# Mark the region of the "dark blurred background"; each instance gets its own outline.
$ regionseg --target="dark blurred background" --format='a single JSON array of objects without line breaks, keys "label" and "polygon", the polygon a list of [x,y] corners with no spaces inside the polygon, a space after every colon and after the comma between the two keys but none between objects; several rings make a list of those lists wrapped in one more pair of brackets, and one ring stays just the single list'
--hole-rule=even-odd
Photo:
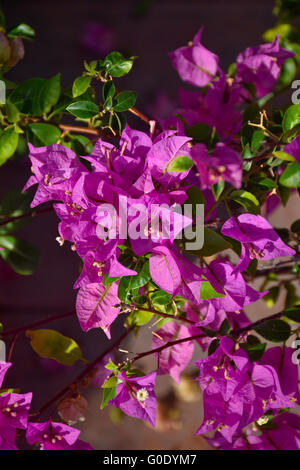
[{"label": "dark blurred background", "polygon": [[[276,23],[272,14],[273,0],[140,0],[90,0],[86,1],[72,0],[49,1],[43,0],[4,0],[0,3],[6,15],[8,28],[25,21],[36,30],[36,39],[32,42],[25,41],[25,58],[9,73],[8,78],[18,81],[37,76],[48,78],[61,71],[63,86],[69,85],[83,71],[83,61],[101,58],[112,50],[118,50],[127,55],[139,56],[127,77],[119,81],[119,89],[132,89],[138,92],[137,107],[150,116],[165,117],[176,107],[178,87],[182,85],[168,58],[168,52],[186,44],[194,35],[200,27],[204,25],[203,44],[220,56],[220,66],[225,69],[235,60],[237,54],[248,46],[262,43],[261,34]],[[45,316],[68,312],[74,309],[76,294],[72,287],[79,270],[78,257],[67,247],[60,247],[55,240],[57,236],[57,217],[49,212],[34,219],[31,224],[20,232],[21,236],[39,247],[41,251],[41,260],[39,268],[33,276],[23,277],[16,274],[0,259],[0,321],[9,329],[38,320]],[[201,410],[199,404],[185,404],[181,411],[182,419],[181,427],[156,434],[141,423],[127,417],[121,425],[112,424],[109,417],[109,411],[99,412],[99,393],[91,393],[91,408],[84,426],[84,435],[97,449],[136,448],[198,448],[205,445],[202,438],[192,436],[201,421]],[[83,367],[79,364],[70,369],[39,358],[31,349],[23,334],[18,339],[13,355],[15,366],[8,374],[7,386],[18,386],[25,392],[32,390],[34,394],[33,407],[34,411],[60,388],[69,383]],[[101,330],[83,334],[75,317],[46,325],[75,338],[81,346],[85,357],[92,361],[109,343]],[[0,182],[0,197],[9,189],[23,186],[29,176],[30,163],[25,158],[10,161],[1,168]],[[121,334],[120,322],[111,329],[115,335]],[[141,342],[140,351],[146,346]]]}]

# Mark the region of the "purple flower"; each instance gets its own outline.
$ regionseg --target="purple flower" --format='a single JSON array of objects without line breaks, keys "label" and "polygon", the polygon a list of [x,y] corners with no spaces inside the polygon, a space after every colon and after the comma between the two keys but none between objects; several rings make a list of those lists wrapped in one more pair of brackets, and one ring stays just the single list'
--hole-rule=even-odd
[{"label": "purple flower", "polygon": [[120,312],[120,308],[116,306],[120,303],[117,294],[118,288],[116,282],[106,287],[98,283],[93,283],[81,287],[77,295],[76,308],[77,315],[81,326],[84,331],[88,331],[93,328],[102,328],[109,339],[110,337],[110,326]]},{"label": "purple flower", "polygon": [[216,259],[210,263],[209,267],[203,270],[203,273],[208,280],[217,292],[224,295],[221,297],[211,299],[211,302],[217,310],[224,310],[227,312],[233,312],[240,311],[245,306],[255,302],[266,294],[266,292],[258,292],[251,287],[245,282],[243,277],[240,272],[236,271],[231,264],[220,259]]},{"label": "purple flower", "polygon": [[[32,398],[32,393],[22,394],[6,392],[0,394],[0,450],[15,450],[17,449],[15,445],[16,429],[26,429],[27,426],[28,414]],[[5,374],[12,363],[0,362],[0,388],[1,388]]]},{"label": "purple flower", "polygon": [[294,56],[294,53],[286,50],[279,47],[279,35],[277,35],[273,42],[253,47],[249,47],[242,53],[238,54],[236,67],[237,67],[236,81],[254,84],[256,88],[256,96],[259,98],[263,97],[273,89],[280,74],[281,67],[285,60]]},{"label": "purple flower", "polygon": [[[176,383],[180,383],[180,374],[189,364],[192,358],[194,349],[193,341],[189,341],[183,343],[172,346],[172,347],[163,349],[160,353],[156,353],[155,355],[158,361],[158,368],[157,372],[159,375],[164,374],[168,374],[173,378]],[[174,321],[165,323],[163,327],[156,331],[152,341],[152,349],[157,348],[168,342],[191,336],[191,334],[187,326],[183,325],[179,325]]]},{"label": "purple flower", "polygon": [[133,376],[127,377],[125,370],[117,377],[120,381],[116,388],[116,397],[109,401],[108,404],[118,407],[126,414],[149,422],[154,428],[156,421],[156,399],[154,391],[154,388],[156,376],[156,372],[153,372],[145,376],[139,377]]},{"label": "purple flower", "polygon": [[242,349],[234,350],[235,343],[230,338],[222,338],[218,349],[211,355],[195,363],[200,370],[199,382],[203,392],[204,418],[203,423],[198,430],[197,434],[210,431],[216,429],[222,434],[224,438],[231,442],[235,433],[260,418],[270,409],[277,411],[282,408],[294,406],[294,400],[284,393],[280,385],[280,380],[275,369],[263,359],[258,363],[250,363],[246,353]]},{"label": "purple flower", "polygon": [[242,214],[237,217],[232,217],[225,222],[221,230],[222,234],[230,237],[241,242],[242,246],[240,261],[236,267],[236,271],[244,271],[248,266],[251,259],[259,259],[268,260],[283,256],[291,256],[295,254],[295,250],[287,246],[280,238],[266,219],[265,219],[259,215],[247,214]]},{"label": "purple flower", "polygon": [[202,87],[210,83],[216,74],[218,67],[218,57],[207,49],[201,44],[202,28],[201,28],[194,37],[192,45],[180,48],[169,54],[173,66],[177,71],[181,79],[186,82],[199,87]]},{"label": "purple flower", "polygon": [[27,442],[31,445],[38,443],[40,444],[40,450],[92,450],[90,445],[77,439],[81,431],[62,423],[54,422],[49,419],[47,422],[37,423],[32,422],[28,424],[26,435]]},{"label": "purple flower", "polygon": [[202,281],[202,271],[199,267],[192,263],[179,252],[175,245],[171,247],[165,246],[154,246],[149,261],[150,273],[154,282],[163,290],[174,295],[179,295],[193,302],[200,302],[200,285]]},{"label": "purple flower", "polygon": [[17,428],[26,429],[27,425],[28,411],[29,410],[32,398],[32,393],[23,394],[11,393],[3,393],[0,397],[0,431],[2,427],[3,429],[12,428]]},{"label": "purple flower", "polygon": [[295,414],[286,412],[274,417],[271,416],[265,417],[258,421],[259,428],[256,427],[256,433],[248,428],[234,435],[232,442],[231,444],[223,437],[221,433],[217,432],[213,438],[206,438],[209,444],[221,450],[300,450],[300,418]]},{"label": "purple flower", "polygon": [[191,155],[196,165],[200,181],[201,189],[211,188],[212,185],[222,180],[226,181],[233,185],[236,188],[240,188],[242,181],[242,161],[239,155],[229,147],[222,143],[218,143],[213,151],[212,155],[208,155],[208,150],[204,144],[198,144],[194,145],[191,151]]},{"label": "purple flower", "polygon": [[54,200],[66,201],[69,193],[74,183],[73,180],[79,177],[79,172],[86,171],[85,167],[81,164],[75,153],[71,150],[59,144],[54,144],[46,147],[35,148],[30,142],[28,145],[30,150],[29,157],[31,159],[33,176],[31,176],[22,191],[27,189],[38,182],[38,188],[30,207],[34,207],[44,202]]},{"label": "purple flower", "polygon": [[205,95],[198,92],[188,92],[179,88],[180,109],[176,111],[184,118],[189,126],[199,123],[204,123],[213,128],[215,127],[220,139],[225,142],[230,142],[234,136],[239,132],[242,124],[242,115],[240,110],[241,104],[241,96],[242,86],[231,79],[227,79],[225,74],[221,73],[220,77],[216,80],[212,82]]}]

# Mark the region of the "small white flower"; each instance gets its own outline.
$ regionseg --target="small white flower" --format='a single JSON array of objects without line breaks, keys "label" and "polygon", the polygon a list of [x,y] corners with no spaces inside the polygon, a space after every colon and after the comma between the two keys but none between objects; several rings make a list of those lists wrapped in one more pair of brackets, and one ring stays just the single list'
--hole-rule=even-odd
[{"label": "small white flower", "polygon": [[140,402],[145,402],[147,399],[149,395],[148,394],[147,390],[144,388],[137,390],[137,400]]}]

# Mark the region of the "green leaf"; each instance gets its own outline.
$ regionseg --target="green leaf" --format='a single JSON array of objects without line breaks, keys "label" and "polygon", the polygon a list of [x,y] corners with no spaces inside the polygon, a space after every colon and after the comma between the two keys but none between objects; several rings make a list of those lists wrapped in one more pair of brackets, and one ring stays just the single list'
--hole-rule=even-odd
[{"label": "green leaf", "polygon": [[283,312],[283,316],[287,317],[289,319],[294,321],[295,322],[300,323],[300,307],[290,307]]},{"label": "green leaf", "polygon": [[141,310],[135,311],[137,310],[132,311],[127,317],[126,320],[126,324],[130,327],[137,327],[142,326],[146,324],[153,318],[154,314],[150,312],[142,310],[142,307]]},{"label": "green leaf", "polygon": [[10,30],[7,34],[8,37],[11,38],[15,38],[19,36],[21,36],[26,39],[33,39],[35,36],[35,32],[33,28],[27,24],[23,23],[20,24]]},{"label": "green leaf", "polygon": [[50,113],[51,108],[55,106],[59,99],[60,94],[61,90],[60,79],[60,74],[58,74],[46,81],[42,89],[41,94],[40,101],[41,109],[43,113]]},{"label": "green leaf", "polygon": [[72,88],[72,94],[74,98],[75,98],[82,95],[82,94],[86,92],[86,91],[90,85],[92,78],[93,77],[87,76],[79,76],[74,80]]},{"label": "green leaf", "polygon": [[61,132],[58,127],[51,124],[43,123],[32,123],[27,126],[27,135],[28,139],[35,147],[46,146],[51,145],[57,143],[61,136]]},{"label": "green leaf", "polygon": [[127,110],[135,105],[136,100],[137,96],[137,93],[133,91],[121,91],[115,98],[116,103],[113,107],[114,111],[118,112],[122,112]]},{"label": "green leaf", "polygon": [[20,114],[19,111],[15,105],[8,100],[6,102],[6,110],[8,122],[12,123],[16,123],[19,119]]},{"label": "green leaf", "polygon": [[218,200],[221,195],[223,191],[225,186],[225,181],[223,180],[221,180],[211,186],[213,187],[211,188],[214,195],[216,201]]},{"label": "green leaf", "polygon": [[293,163],[288,164],[284,171],[281,175],[279,179],[279,183],[282,185],[290,188],[295,187],[300,187],[300,166],[297,162],[293,162]]},{"label": "green leaf", "polygon": [[0,166],[4,164],[15,152],[17,148],[19,139],[19,135],[12,126],[11,128],[6,128],[0,135]]},{"label": "green leaf", "polygon": [[224,319],[224,320],[221,325],[218,332],[221,336],[225,336],[229,334],[230,330],[230,324],[228,320],[229,319]]},{"label": "green leaf", "polygon": [[118,378],[116,376],[112,376],[112,377],[107,378],[102,385],[101,389],[102,388],[115,388],[118,383]]},{"label": "green leaf", "polygon": [[224,250],[232,248],[232,245],[228,241],[224,239],[222,235],[204,226],[204,243],[203,248],[193,253],[199,256],[211,256]]},{"label": "green leaf", "polygon": [[33,78],[23,82],[15,88],[12,92],[9,97],[10,101],[17,107],[19,111],[25,114],[29,114],[33,116],[39,116],[43,114],[43,109],[41,105],[41,97],[47,80],[39,78]]},{"label": "green leaf", "polygon": [[113,104],[112,97],[109,96],[105,101],[103,105],[103,108],[107,111],[111,109]]},{"label": "green leaf", "polygon": [[220,343],[220,340],[216,338],[210,343],[208,350],[208,355],[210,355],[214,353],[218,348]]},{"label": "green leaf", "polygon": [[114,371],[118,369],[118,366],[115,364],[113,362],[110,357],[109,360],[108,364],[107,364],[104,366],[106,369]]},{"label": "green leaf", "polygon": [[109,400],[113,399],[116,395],[116,387],[112,387],[114,388],[104,388],[103,391],[103,397],[102,402],[100,408],[101,409],[102,409],[107,406]]},{"label": "green leaf", "polygon": [[4,248],[0,252],[0,256],[18,273],[24,275],[30,275],[36,270],[39,260],[39,250],[33,245],[26,241],[16,238],[12,236],[0,236],[0,247]]},{"label": "green leaf", "polygon": [[272,320],[268,320],[260,325],[259,325],[254,328],[256,332],[269,341],[275,342],[279,342],[286,341],[289,337],[291,333],[290,327],[285,321],[277,319]]},{"label": "green leaf", "polygon": [[290,131],[292,129],[298,124],[300,124],[300,104],[295,104],[291,106],[286,110],[286,111],[283,118],[282,127],[284,132]]},{"label": "green leaf", "polygon": [[187,129],[185,133],[188,137],[192,137],[195,140],[199,142],[203,142],[207,144],[210,142],[212,130],[211,127],[206,124],[202,123],[197,123],[192,126],[187,128]]},{"label": "green leaf", "polygon": [[168,305],[171,301],[172,299],[172,295],[161,290],[159,290],[150,294],[151,302],[154,304],[164,305]]},{"label": "green leaf", "polygon": [[247,191],[241,190],[235,190],[237,191],[233,191],[230,195],[230,199],[234,200],[236,202],[241,205],[249,212],[253,214],[259,214],[260,212],[260,204],[256,197],[251,193]]},{"label": "green leaf", "polygon": [[31,347],[40,357],[53,359],[62,364],[72,366],[76,361],[80,360],[86,362],[78,345],[72,338],[64,336],[56,330],[48,329],[40,329],[38,330],[27,330],[26,335],[30,340]]},{"label": "green leaf", "polygon": [[277,35],[278,33],[280,36],[280,41],[283,41],[285,39],[297,40],[299,36],[299,34],[296,28],[289,24],[284,23],[282,24],[278,24],[264,32],[262,36],[265,42],[273,42]]},{"label": "green leaf", "polygon": [[[17,217],[25,213],[30,211],[30,203],[32,198],[28,192],[21,193],[20,189],[13,189],[8,191],[0,201],[0,221],[13,217]],[[25,225],[30,222],[30,217],[10,222],[0,227],[0,233],[2,234],[11,232]]]},{"label": "green leaf", "polygon": [[263,297],[263,299],[266,304],[268,308],[272,308],[275,304],[278,298],[279,294],[279,290],[280,290],[279,286],[274,286],[270,288],[268,293]]},{"label": "green leaf", "polygon": [[246,343],[240,343],[240,347],[244,349],[247,353],[251,362],[255,362],[260,360],[262,357],[266,348],[266,343],[260,343],[258,339],[257,338],[258,342],[253,344],[252,344],[248,342]]},{"label": "green leaf", "polygon": [[287,86],[291,83],[297,72],[297,67],[295,63],[294,58],[289,58],[282,64],[281,69],[280,76],[278,82],[280,86],[280,88],[283,88]]},{"label": "green leaf", "polygon": [[299,305],[300,304],[300,300],[298,296],[297,295],[296,288],[292,283],[286,282],[284,285],[285,288],[287,292],[285,303],[285,307],[291,307],[295,305]]},{"label": "green leaf", "polygon": [[136,276],[131,276],[130,289],[136,289],[144,286],[150,281],[151,277],[149,269],[149,260],[147,260],[143,265],[141,270],[140,270]]},{"label": "green leaf", "polygon": [[282,151],[278,150],[280,151],[274,151],[273,154],[275,157],[285,161],[295,162],[295,158],[291,155],[283,151]]},{"label": "green leaf", "polygon": [[298,219],[292,223],[291,227],[291,231],[299,235],[300,235],[300,219]]},{"label": "green leaf", "polygon": [[147,260],[143,265],[141,269],[137,275],[130,276],[126,276],[122,277],[119,283],[118,292],[118,296],[121,301],[128,303],[131,295],[137,295],[139,288],[145,285],[149,282],[151,278],[149,268],[149,261]]},{"label": "green leaf", "polygon": [[98,114],[99,110],[97,105],[95,103],[88,101],[77,101],[72,103],[65,109],[75,116],[81,119],[89,119],[93,117]]},{"label": "green leaf", "polygon": [[286,205],[289,199],[291,192],[291,188],[286,187],[281,185],[282,184],[278,184],[277,193],[277,194],[280,198],[281,202],[282,202],[283,206],[287,206]]},{"label": "green leaf", "polygon": [[110,81],[105,82],[102,89],[102,96],[104,101],[105,101],[109,98],[113,98],[113,97],[115,94],[115,86],[112,80],[108,80]]},{"label": "green leaf", "polygon": [[177,156],[168,163],[164,171],[165,172],[183,172],[188,170],[193,167],[194,163],[192,159],[189,157],[185,155],[181,155]]},{"label": "green leaf", "polygon": [[131,70],[133,63],[134,57],[128,58],[130,59],[125,59],[122,54],[116,51],[107,55],[105,59],[103,64],[105,68],[107,74],[112,76],[115,77],[120,77],[125,75]]},{"label": "green leaf", "polygon": [[129,288],[130,280],[131,276],[125,276],[121,278],[118,287],[118,297],[122,302],[129,303],[130,290]]},{"label": "green leaf", "polygon": [[209,299],[216,298],[225,297],[225,294],[220,293],[216,291],[210,283],[209,281],[203,281],[201,282],[200,293],[200,298],[203,299]]},{"label": "green leaf", "polygon": [[267,190],[271,190],[277,187],[277,184],[271,179],[264,176],[259,176],[251,178],[251,183],[255,184],[257,186],[261,189],[265,191]]},{"label": "green leaf", "polygon": [[72,142],[71,147],[75,152],[78,156],[84,156],[89,155],[92,153],[93,147],[93,143],[85,136],[81,135],[77,135],[72,137]]}]

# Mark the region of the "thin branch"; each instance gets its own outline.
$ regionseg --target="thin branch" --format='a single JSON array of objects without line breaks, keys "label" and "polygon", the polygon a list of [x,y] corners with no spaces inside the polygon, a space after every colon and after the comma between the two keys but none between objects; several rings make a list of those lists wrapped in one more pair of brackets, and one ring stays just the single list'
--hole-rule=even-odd
[{"label": "thin branch", "polygon": [[0,221],[0,226],[2,226],[12,222],[14,222],[21,219],[29,217],[35,217],[38,215],[49,212],[53,211],[53,206],[51,206],[46,208],[38,210],[35,210],[31,212],[25,213],[21,215],[13,217],[8,218],[3,221]]},{"label": "thin branch", "polygon": [[195,322],[184,317],[177,316],[170,314],[169,314],[155,310],[156,309],[141,307],[137,307],[136,305],[132,305],[129,307],[133,307],[134,310],[146,311],[147,312],[167,318],[169,318],[173,320],[178,320],[192,325],[196,325],[197,322]]},{"label": "thin branch", "polygon": [[130,108],[129,107],[128,111],[135,115],[145,122],[150,126],[151,120],[136,108],[134,107]]},{"label": "thin branch", "polygon": [[101,132],[100,130],[87,127],[75,126],[62,124],[58,124],[58,127],[63,130],[67,132],[73,132],[82,133],[100,136]]},{"label": "thin branch", "polygon": [[48,317],[44,319],[37,322],[31,323],[13,330],[10,330],[6,332],[5,331],[0,333],[0,337],[4,337],[14,335],[16,335],[25,331],[29,329],[35,328],[48,323],[75,315],[75,312],[68,312],[68,313],[57,315],[50,317]]},{"label": "thin branch", "polygon": [[159,347],[156,348],[142,353],[137,354],[137,355],[129,361],[132,362],[132,363],[144,357],[148,356],[152,354],[161,352],[162,351],[167,348],[186,342],[201,338],[208,336],[204,334],[197,334],[199,335],[195,335],[188,337],[182,338],[177,340],[168,342]]},{"label": "thin branch", "polygon": [[[242,328],[235,330],[231,331],[230,335],[237,337],[246,332],[252,330],[256,327],[270,320],[278,319],[279,318],[283,316],[284,316],[285,311],[281,311],[281,312],[276,313],[267,317],[265,317],[261,319]],[[294,307],[300,311],[300,306],[296,306]]]}]

